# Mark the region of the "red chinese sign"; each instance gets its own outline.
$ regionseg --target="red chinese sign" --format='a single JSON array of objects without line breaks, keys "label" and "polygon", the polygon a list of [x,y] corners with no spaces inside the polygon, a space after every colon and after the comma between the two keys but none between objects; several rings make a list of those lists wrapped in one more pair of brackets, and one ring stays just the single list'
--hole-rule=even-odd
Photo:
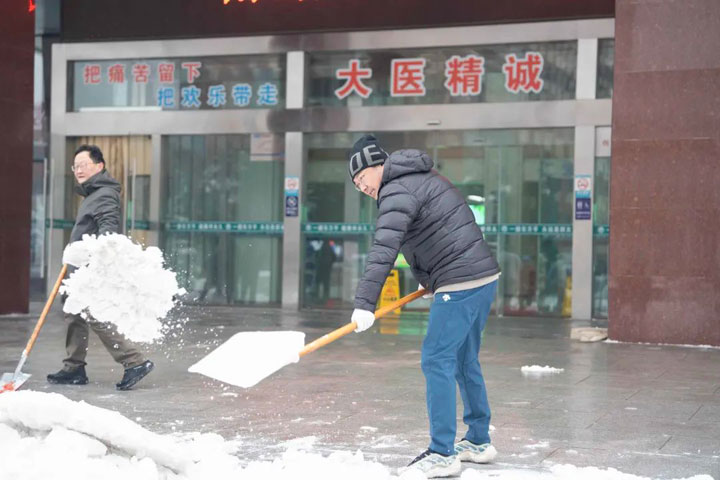
[{"label": "red chinese sign", "polygon": [[101,81],[101,68],[99,64],[85,64],[83,71],[83,83],[87,85],[90,84],[90,85],[99,84]]},{"label": "red chinese sign", "polygon": [[125,64],[114,64],[108,68],[108,77],[109,83],[125,83]]},{"label": "red chinese sign", "polygon": [[363,98],[368,98],[372,91],[372,88],[366,86],[361,80],[371,78],[372,72],[372,68],[360,68],[360,60],[351,58],[348,69],[336,69],[336,79],[345,79],[345,84],[341,87],[334,91],[337,98],[342,100],[351,94],[356,93]]},{"label": "red chinese sign", "polygon": [[[466,97],[481,95],[483,88],[483,78],[486,72],[485,57],[475,54],[470,54],[465,56],[453,55],[445,61],[443,86],[452,97]],[[502,68],[505,78],[505,89],[512,93],[540,93],[543,88],[543,55],[537,52],[528,52],[522,57],[512,54],[507,55]],[[391,59],[389,92],[392,97],[423,97],[427,95],[425,69],[428,61],[424,58]],[[335,78],[344,82],[334,91],[335,95],[340,101],[354,93],[363,98],[368,98],[373,90],[362,81],[372,78],[373,70],[369,68],[361,68],[359,58],[349,59],[348,68],[340,68],[335,71]],[[437,77],[431,77],[429,85],[437,85]]]},{"label": "red chinese sign", "polygon": [[134,64],[132,70],[133,77],[135,83],[148,83],[149,79],[150,71],[150,65],[143,63],[139,64]]},{"label": "red chinese sign", "polygon": [[445,75],[446,79],[444,86],[450,92],[452,96],[464,96],[479,95],[482,88],[482,77],[484,73],[484,58],[476,55],[469,55],[466,57],[462,57],[455,55],[446,61]]},{"label": "red chinese sign", "polygon": [[172,63],[159,63],[158,66],[158,71],[159,79],[160,83],[174,83],[174,75],[175,65]]},{"label": "red chinese sign", "polygon": [[[156,71],[157,77],[153,77],[154,73],[150,64],[143,62],[129,65],[121,63],[116,63],[107,67],[107,77],[103,79],[102,68],[100,64],[90,63],[83,65],[83,83],[87,85],[94,85],[102,83],[104,80],[112,84],[121,84],[126,82],[129,75],[134,83],[149,83],[151,78],[155,78],[159,83],[166,84],[171,84],[175,83],[176,77],[175,78],[176,67],[175,63],[167,62],[158,62]],[[195,62],[183,62],[180,66],[185,70],[188,83],[193,83],[201,74],[202,62],[197,61]]]},{"label": "red chinese sign", "polygon": [[181,65],[182,68],[186,70],[187,78],[187,83],[193,83],[195,79],[200,76],[200,69],[203,63],[199,62],[183,62]]},{"label": "red chinese sign", "polygon": [[391,96],[424,96],[426,92],[424,83],[425,79],[424,68],[427,61],[423,58],[411,58],[409,59],[394,59],[391,63]]},{"label": "red chinese sign", "polygon": [[528,93],[533,92],[539,94],[543,86],[543,81],[540,77],[543,67],[543,58],[541,54],[537,52],[527,52],[524,58],[520,59],[514,54],[506,55],[506,60],[502,70],[505,74],[505,87],[507,91],[514,93],[523,92]]}]

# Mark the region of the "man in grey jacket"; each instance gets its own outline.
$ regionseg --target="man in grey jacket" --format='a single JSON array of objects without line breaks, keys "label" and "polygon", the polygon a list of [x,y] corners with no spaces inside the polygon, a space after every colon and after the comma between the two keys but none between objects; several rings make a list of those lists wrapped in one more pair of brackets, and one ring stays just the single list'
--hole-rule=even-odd
[{"label": "man in grey jacket", "polygon": [[[380,147],[374,135],[366,135],[356,142],[350,154],[349,174],[357,189],[377,200],[379,209],[373,245],[368,255],[364,273],[357,287],[352,321],[358,322],[357,332],[372,327],[376,304],[382,288],[399,252],[403,253],[420,285],[434,293],[427,333],[422,345],[421,364],[426,380],[426,394],[431,441],[428,449],[412,461],[408,467],[420,470],[429,478],[456,475],[461,471],[461,461],[489,463],[497,454],[490,442],[489,432],[490,412],[484,380],[478,359],[481,337],[494,297],[500,269],[460,192],[433,168],[433,161],[426,153],[416,150],[401,150],[389,155]],[[460,390],[464,406],[464,422],[469,428],[463,439],[456,444],[456,381]]]},{"label": "man in grey jacket", "polygon": [[[74,227],[70,236],[70,243],[81,240],[84,234],[101,235],[105,233],[120,233],[121,218],[120,199],[121,185],[105,170],[105,162],[102,152],[96,145],[81,145],[75,153],[72,170],[78,184],[76,190],[84,199],[79,208]],[[88,342],[89,328],[93,329],[115,361],[124,366],[124,375],[120,382],[115,385],[118,390],[129,390],[153,369],[154,364],[144,358],[140,351],[110,324],[99,322],[90,317],[87,321],[80,315],[66,314],[66,320],[69,322],[66,339],[67,358],[61,371],[47,376],[48,382],[55,384],[66,384],[83,385],[89,383],[85,370]]]}]

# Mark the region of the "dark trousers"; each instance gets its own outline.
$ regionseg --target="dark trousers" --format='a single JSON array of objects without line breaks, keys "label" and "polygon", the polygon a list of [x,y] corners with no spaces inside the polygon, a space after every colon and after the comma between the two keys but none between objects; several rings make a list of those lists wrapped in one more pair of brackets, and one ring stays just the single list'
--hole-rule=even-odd
[{"label": "dark trousers", "polygon": [[85,366],[89,340],[89,331],[91,327],[115,361],[125,368],[130,368],[141,364],[145,361],[144,357],[134,344],[125,338],[122,334],[118,333],[114,325],[97,321],[91,318],[88,322],[79,315],[66,314],[65,318],[68,323],[66,342],[67,357],[64,361],[64,368],[69,371]]}]

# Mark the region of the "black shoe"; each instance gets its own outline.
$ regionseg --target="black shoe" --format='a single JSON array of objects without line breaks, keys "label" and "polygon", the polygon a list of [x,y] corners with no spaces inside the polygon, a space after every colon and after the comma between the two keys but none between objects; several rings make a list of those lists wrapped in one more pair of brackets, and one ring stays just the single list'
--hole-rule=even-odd
[{"label": "black shoe", "polygon": [[148,360],[137,366],[125,369],[123,379],[115,385],[118,390],[129,390],[154,369],[154,363]]},{"label": "black shoe", "polygon": [[88,383],[88,378],[86,374],[84,366],[71,370],[63,369],[56,373],[50,374],[47,375],[47,381],[52,384],[84,385]]}]

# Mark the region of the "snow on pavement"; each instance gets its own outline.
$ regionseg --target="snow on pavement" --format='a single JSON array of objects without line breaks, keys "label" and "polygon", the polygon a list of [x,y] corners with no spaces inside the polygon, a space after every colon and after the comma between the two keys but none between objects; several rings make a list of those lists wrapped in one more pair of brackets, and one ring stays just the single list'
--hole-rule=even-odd
[{"label": "snow on pavement", "polygon": [[[111,480],[226,480],[383,480],[388,479],[423,480],[425,476],[416,471],[409,471],[399,477],[387,467],[377,462],[365,460],[362,452],[339,451],[326,456],[312,451],[316,438],[304,437],[283,445],[287,450],[273,461],[253,461],[241,466],[243,443],[228,441],[213,433],[194,433],[183,436],[157,435],[118,413],[81,402],[74,402],[59,394],[27,391],[0,394],[0,463],[3,477],[15,480],[93,480],[100,478]],[[642,480],[646,478],[608,469],[556,464],[543,472],[485,466],[480,469],[465,468],[459,480],[477,480],[490,478],[500,480]],[[708,474],[688,477],[693,480],[713,480]]]},{"label": "snow on pavement", "polygon": [[67,313],[85,315],[86,310],[97,320],[114,324],[119,332],[134,342],[151,342],[162,337],[163,331],[161,321],[174,306],[173,296],[185,293],[178,285],[175,274],[164,266],[162,251],[156,247],[144,248],[125,236],[117,233],[98,236],[84,235],[82,239],[67,246],[63,255],[63,262],[80,267],[64,280],[60,292],[69,295],[62,309]]},{"label": "snow on pavement", "polygon": [[[528,470],[516,469],[509,469],[499,470],[495,469],[469,470],[465,470],[461,476],[461,480],[482,480],[486,479],[499,480],[576,480],[580,479],[585,480],[652,480],[647,477],[643,477],[624,473],[612,468],[584,467],[578,467],[571,465],[555,465],[550,467],[548,472],[537,472]],[[710,475],[697,475],[692,477],[688,477],[684,480],[713,480]]]},{"label": "snow on pavement", "polygon": [[564,372],[564,368],[556,368],[548,366],[533,365],[531,366],[525,366],[521,367],[522,374],[534,374],[555,373],[560,373]]}]

